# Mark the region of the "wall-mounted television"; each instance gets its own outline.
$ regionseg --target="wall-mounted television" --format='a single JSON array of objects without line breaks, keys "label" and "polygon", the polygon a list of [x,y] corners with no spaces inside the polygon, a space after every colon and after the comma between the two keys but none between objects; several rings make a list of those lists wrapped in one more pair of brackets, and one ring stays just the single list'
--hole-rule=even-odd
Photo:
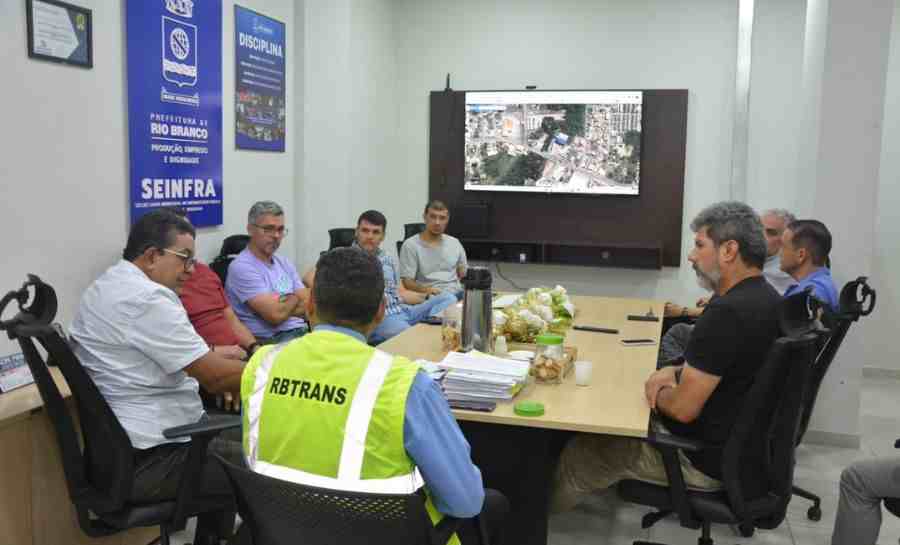
[{"label": "wall-mounted television", "polygon": [[639,195],[640,182],[643,91],[470,91],[465,93],[465,163],[464,186],[466,191],[491,191],[604,195]]}]

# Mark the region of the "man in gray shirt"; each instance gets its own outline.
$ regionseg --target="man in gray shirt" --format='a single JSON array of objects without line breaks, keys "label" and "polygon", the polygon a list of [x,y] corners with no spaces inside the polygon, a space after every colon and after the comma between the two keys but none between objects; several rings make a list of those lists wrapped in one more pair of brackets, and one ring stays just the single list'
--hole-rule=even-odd
[{"label": "man in gray shirt", "polygon": [[[187,457],[188,443],[171,441],[163,437],[163,429],[196,422],[205,416],[198,392],[198,382],[210,393],[238,395],[244,363],[211,350],[193,328],[178,296],[181,286],[193,271],[195,230],[191,224],[172,210],[162,209],[147,213],[132,226],[122,259],[98,278],[84,293],[71,328],[75,353],[126,432],[132,444],[135,463],[135,477],[129,500],[136,502],[152,502],[174,499]],[[209,446],[210,457],[204,465],[203,492],[229,494],[230,486],[221,466],[211,455],[214,451],[240,464],[242,459],[240,442],[215,439]],[[197,528],[198,543],[231,535],[227,513],[220,516],[202,516]]]},{"label": "man in gray shirt", "polygon": [[427,227],[423,232],[408,239],[403,243],[400,253],[400,275],[404,287],[408,290],[425,294],[429,296],[449,291],[461,299],[462,291],[460,280],[465,274],[467,266],[465,251],[458,239],[445,233],[449,219],[449,210],[442,201],[432,200],[426,205],[423,217]]}]

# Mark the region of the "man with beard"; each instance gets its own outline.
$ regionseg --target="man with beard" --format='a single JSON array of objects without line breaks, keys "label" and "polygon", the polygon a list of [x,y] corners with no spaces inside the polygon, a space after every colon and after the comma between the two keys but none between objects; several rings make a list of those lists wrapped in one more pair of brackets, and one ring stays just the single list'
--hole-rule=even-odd
[{"label": "man with beard", "polygon": [[305,304],[309,290],[304,287],[295,266],[287,259],[275,254],[287,232],[283,210],[277,203],[270,201],[261,201],[254,204],[249,211],[247,229],[250,239],[247,246],[230,264],[226,281],[226,294],[236,315],[261,344],[286,342],[306,333]]},{"label": "man with beard", "polygon": [[[766,257],[766,244],[760,219],[751,207],[739,202],[722,202],[704,209],[691,223],[695,244],[688,257],[702,286],[716,294],[698,320],[686,351],[684,365],[666,367],[653,373],[645,383],[645,396],[648,404],[658,415],[663,427],[678,435],[702,441],[714,447],[698,452],[681,453],[681,462],[686,484],[695,489],[714,489],[721,486],[721,447],[726,442],[743,400],[778,333],[777,306],[781,297],[763,276],[762,270]],[[635,479],[662,484],[667,482],[661,454],[652,446],[641,439],[581,433],[570,440],[564,449],[554,476],[551,510],[562,511],[573,507],[586,495],[597,489],[608,488],[623,479]]]},{"label": "man with beard", "polygon": [[[763,268],[763,275],[766,280],[781,295],[786,295],[786,290],[797,283],[789,271],[781,266],[783,255],[783,235],[789,224],[795,221],[795,215],[784,209],[768,209],[760,215],[766,246],[766,256]],[[693,324],[682,322],[671,326],[661,340],[658,361],[659,367],[680,361],[691,335]],[[665,303],[665,316],[669,318],[698,318],[704,311],[709,302],[710,297],[704,297],[699,299],[694,307],[683,306],[673,303]]]}]

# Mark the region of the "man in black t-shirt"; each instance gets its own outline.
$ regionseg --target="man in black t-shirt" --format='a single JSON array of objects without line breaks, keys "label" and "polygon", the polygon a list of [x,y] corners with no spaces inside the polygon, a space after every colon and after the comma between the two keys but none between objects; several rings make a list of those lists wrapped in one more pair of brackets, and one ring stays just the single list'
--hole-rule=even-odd
[{"label": "man in black t-shirt", "polygon": [[[650,407],[658,413],[663,424],[674,433],[721,446],[727,439],[744,398],[778,333],[777,306],[781,298],[761,274],[767,252],[761,221],[752,208],[740,202],[723,202],[711,206],[701,212],[690,225],[694,234],[694,247],[688,256],[701,285],[716,295],[698,320],[685,354],[684,365],[666,367],[653,373],[645,383],[645,396]],[[565,446],[555,473],[550,510],[561,511],[573,507],[589,492],[611,486],[623,479],[636,479],[665,485],[667,480],[661,455],[654,447],[640,439],[580,433]],[[695,489],[713,489],[721,487],[721,450],[714,449],[680,456],[686,484]]]}]

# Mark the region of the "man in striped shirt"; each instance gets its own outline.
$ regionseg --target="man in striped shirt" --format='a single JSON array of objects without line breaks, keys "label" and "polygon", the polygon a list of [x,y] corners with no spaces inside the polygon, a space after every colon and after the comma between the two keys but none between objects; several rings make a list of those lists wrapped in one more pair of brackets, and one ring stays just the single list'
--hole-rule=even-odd
[{"label": "man in striped shirt", "polygon": [[[445,292],[434,294],[419,293],[406,289],[400,281],[396,259],[380,248],[385,236],[387,219],[380,211],[369,210],[362,213],[358,219],[353,247],[358,248],[375,256],[381,264],[384,277],[385,318],[369,336],[369,341],[374,344],[380,344],[428,317],[439,315],[443,310],[458,301],[453,293]],[[304,284],[311,289],[315,272],[315,267],[304,275]]]}]

